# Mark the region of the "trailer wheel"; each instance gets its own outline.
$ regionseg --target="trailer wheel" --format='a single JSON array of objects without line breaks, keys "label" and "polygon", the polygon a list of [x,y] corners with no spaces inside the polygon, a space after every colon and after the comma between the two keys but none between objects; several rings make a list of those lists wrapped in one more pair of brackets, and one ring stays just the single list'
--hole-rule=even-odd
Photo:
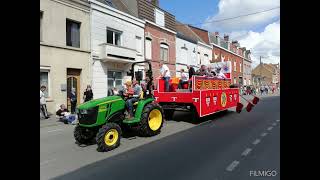
[{"label": "trailer wheel", "polygon": [[141,116],[141,120],[138,126],[139,131],[142,136],[153,136],[159,134],[161,130],[161,128],[163,124],[163,111],[159,104],[151,103],[147,105],[146,105]]},{"label": "trailer wheel", "polygon": [[78,144],[88,144],[93,140],[95,136],[95,132],[92,130],[82,127],[78,125],[77,125],[74,130],[74,137],[75,139]]},{"label": "trailer wheel", "polygon": [[191,111],[192,116],[192,120],[197,121],[200,119],[200,115],[199,117],[197,110],[194,106],[192,106]]},{"label": "trailer wheel", "polygon": [[168,120],[172,120],[174,112],[174,110],[170,109],[166,109],[168,110],[164,110],[165,119]]},{"label": "trailer wheel", "polygon": [[103,152],[112,150],[116,148],[120,145],[121,133],[122,135],[121,129],[119,125],[115,123],[108,123],[104,125],[99,129],[99,130],[96,137],[96,141],[98,146],[98,151],[99,151]]}]

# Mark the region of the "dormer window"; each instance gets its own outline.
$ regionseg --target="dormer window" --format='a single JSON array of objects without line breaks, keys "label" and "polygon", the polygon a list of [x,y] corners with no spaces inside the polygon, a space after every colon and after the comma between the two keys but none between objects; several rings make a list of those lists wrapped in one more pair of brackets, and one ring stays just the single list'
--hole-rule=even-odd
[{"label": "dormer window", "polygon": [[164,14],[165,13],[159,10],[160,9],[155,9],[155,23],[160,26],[163,27],[165,26]]}]

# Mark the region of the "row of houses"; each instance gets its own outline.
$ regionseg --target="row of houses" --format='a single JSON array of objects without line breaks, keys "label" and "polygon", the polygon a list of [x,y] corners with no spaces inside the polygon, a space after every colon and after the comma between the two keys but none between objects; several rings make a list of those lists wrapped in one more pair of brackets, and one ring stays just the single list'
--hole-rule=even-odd
[{"label": "row of houses", "polygon": [[[252,84],[250,51],[243,47],[236,41],[230,41],[228,36],[220,37],[218,32],[212,33],[200,28],[178,22],[173,15],[159,7],[159,0],[40,0],[40,84],[48,87],[45,93],[47,97],[49,112],[54,112],[61,103],[70,106],[67,98],[71,88],[76,88],[78,103],[82,103],[82,95],[87,85],[91,85],[95,98],[105,97],[109,88],[121,86],[128,78],[127,72],[133,62],[149,60],[153,66],[154,77],[159,77],[159,62],[163,61],[170,69],[172,76],[179,76],[182,68],[186,69],[186,65],[190,65],[197,69],[202,64],[225,61],[231,61],[233,71],[231,76],[233,83],[247,85]],[[137,67],[136,71],[143,71],[145,66]]]}]

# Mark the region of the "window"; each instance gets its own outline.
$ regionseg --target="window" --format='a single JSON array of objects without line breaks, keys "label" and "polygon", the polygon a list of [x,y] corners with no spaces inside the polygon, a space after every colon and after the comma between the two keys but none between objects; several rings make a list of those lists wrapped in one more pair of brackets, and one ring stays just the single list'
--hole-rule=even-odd
[{"label": "window", "polygon": [[146,59],[152,59],[152,46],[151,39],[150,38],[146,38],[145,47],[145,55]]},{"label": "window", "polygon": [[115,87],[119,89],[120,89],[123,83],[122,77],[122,73],[121,72],[113,71],[108,71],[107,75],[108,81],[108,89]]},{"label": "window", "polygon": [[67,19],[66,22],[66,45],[69,46],[80,48],[80,23]]},{"label": "window", "polygon": [[43,29],[42,25],[43,17],[43,13],[44,12],[40,11],[40,41],[42,41],[42,27]]},{"label": "window", "polygon": [[142,53],[142,41],[141,37],[136,36],[136,50],[138,53]]},{"label": "window", "polygon": [[234,61],[234,71],[236,71],[236,61]]},{"label": "window", "polygon": [[119,46],[121,46],[121,36],[122,32],[110,29],[107,28],[107,43]]},{"label": "window", "polygon": [[169,56],[168,49],[168,45],[161,43],[160,46],[160,60],[163,61],[168,61],[168,54]]},{"label": "window", "polygon": [[241,62],[240,65],[239,63],[240,67],[239,71],[241,72],[241,67],[242,69],[241,65],[242,66]]},{"label": "window", "polygon": [[204,64],[209,64],[209,59],[208,54],[204,54]]},{"label": "window", "polygon": [[234,82],[232,83],[236,84],[237,82],[236,81],[236,77],[234,77]]},{"label": "window", "polygon": [[44,92],[46,98],[50,97],[49,96],[49,70],[44,70],[40,69],[40,86],[38,87],[44,86],[42,85],[46,86],[46,90]]},{"label": "window", "polygon": [[161,11],[157,9],[155,9],[155,20],[156,24],[158,24],[160,26],[164,27],[165,23],[164,18],[164,12]]}]

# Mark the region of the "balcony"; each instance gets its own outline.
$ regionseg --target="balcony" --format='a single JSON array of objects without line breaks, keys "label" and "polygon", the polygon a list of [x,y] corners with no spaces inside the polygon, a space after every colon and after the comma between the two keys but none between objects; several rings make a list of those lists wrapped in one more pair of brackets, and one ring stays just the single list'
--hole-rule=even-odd
[{"label": "balcony", "polygon": [[101,53],[102,61],[105,62],[107,61],[112,62],[124,62],[122,63],[134,62],[136,61],[137,51],[134,49],[132,49],[125,47],[113,45],[113,44],[104,43],[99,45],[102,47]]}]

